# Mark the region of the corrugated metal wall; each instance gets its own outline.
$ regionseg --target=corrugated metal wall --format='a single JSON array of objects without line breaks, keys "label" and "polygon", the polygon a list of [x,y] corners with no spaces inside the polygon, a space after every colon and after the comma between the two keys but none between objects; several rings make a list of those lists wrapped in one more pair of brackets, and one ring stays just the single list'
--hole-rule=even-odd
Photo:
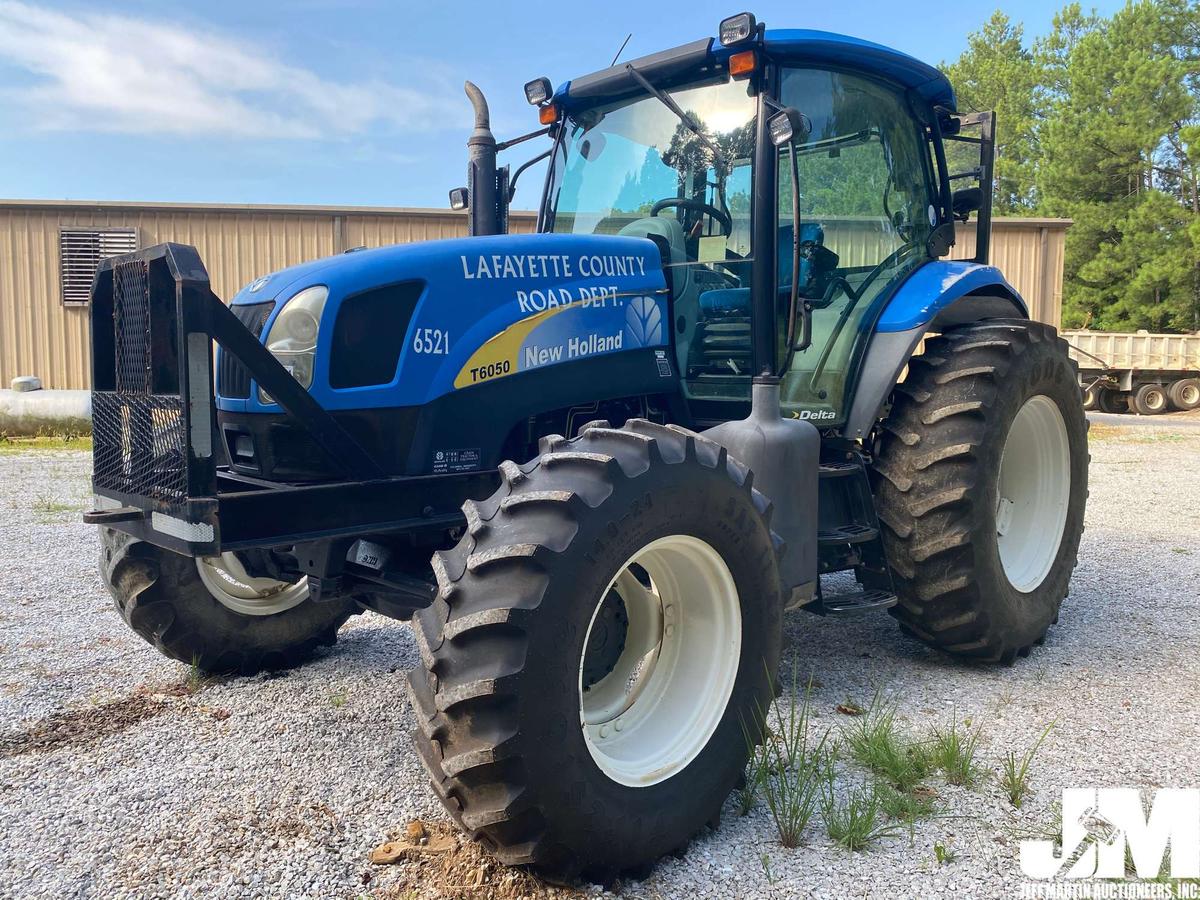
[{"label": "corrugated metal wall", "polygon": [[[19,374],[36,374],[48,388],[87,388],[89,379],[88,308],[62,305],[59,281],[59,231],[63,228],[133,227],[138,230],[139,247],[169,241],[195,245],[208,268],[215,292],[226,299],[255,277],[283,267],[358,246],[375,246],[466,235],[466,214],[435,210],[309,207],[238,207],[198,204],[83,204],[53,201],[0,201],[0,387]],[[1057,325],[1061,305],[1062,249],[1066,222],[1057,220],[996,220],[993,231],[992,258],[1030,303],[1035,317]],[[509,225],[515,233],[530,233],[536,225],[532,214],[516,213]],[[967,228],[960,238],[955,256],[972,255],[974,235]]]},{"label": "corrugated metal wall", "polygon": [[[1062,219],[1006,218],[993,220],[989,262],[1001,270],[1007,279],[1029,305],[1031,318],[1061,328],[1062,291],[1066,229],[1071,221]],[[958,227],[956,245],[950,255],[954,258],[969,258],[974,255],[976,234],[973,224]]]},{"label": "corrugated metal wall", "polygon": [[[464,213],[431,210],[262,207],[238,208],[215,205],[155,205],[121,204],[83,205],[55,202],[0,202],[0,386],[21,374],[37,374],[48,388],[87,388],[89,381],[88,308],[62,305],[59,278],[59,231],[64,228],[136,227],[140,247],[171,241],[196,245],[209,271],[215,293],[226,299],[255,277],[283,267],[360,246],[369,247],[466,235],[467,225]],[[511,216],[510,230],[526,234],[536,227],[533,215],[518,213]]]}]

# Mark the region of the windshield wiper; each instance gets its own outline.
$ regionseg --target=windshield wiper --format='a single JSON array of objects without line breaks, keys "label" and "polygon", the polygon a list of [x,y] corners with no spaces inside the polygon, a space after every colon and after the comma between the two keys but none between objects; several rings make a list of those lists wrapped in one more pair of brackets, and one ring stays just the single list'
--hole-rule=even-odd
[{"label": "windshield wiper", "polygon": [[650,93],[679,118],[683,125],[709,148],[713,154],[715,167],[719,162],[719,170],[724,173],[728,171],[728,165],[724,154],[720,149],[703,131],[700,125],[668,95],[655,86],[647,79],[641,73],[632,63],[627,63],[624,68],[642,87]]}]

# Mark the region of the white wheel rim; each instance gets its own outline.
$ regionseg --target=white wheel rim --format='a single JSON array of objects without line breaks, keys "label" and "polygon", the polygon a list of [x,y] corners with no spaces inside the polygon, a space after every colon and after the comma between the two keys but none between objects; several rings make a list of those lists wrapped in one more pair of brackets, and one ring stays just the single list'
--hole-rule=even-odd
[{"label": "white wheel rim", "polygon": [[1046,395],[1037,395],[1026,401],[1013,420],[1003,451],[998,479],[996,526],[1000,559],[1007,579],[1016,590],[1027,593],[1036,589],[1045,579],[1055,562],[1064,532],[1070,495],[1070,451],[1065,421],[1057,405]]},{"label": "white wheel rim", "polygon": [[1195,406],[1200,400],[1200,386],[1189,384],[1184,386],[1180,392],[1180,398],[1185,406]]},{"label": "white wheel rim", "polygon": [[[579,665],[580,724],[592,759],[609,778],[626,786],[645,787],[662,782],[686,768],[706,746],[723,718],[737,675],[741,646],[741,610],[736,584],[722,557],[707,542],[688,535],[674,535],[655,540],[630,557],[610,582],[592,614]],[[585,690],[584,670],[597,621],[610,590],[622,597],[628,620],[623,650],[608,673]],[[647,588],[631,567],[640,566],[651,585]]]},{"label": "white wheel rim", "polygon": [[1146,392],[1145,399],[1147,408],[1156,412],[1165,408],[1167,400],[1165,391],[1157,389]]},{"label": "white wheel rim", "polygon": [[233,611],[244,615],[259,616],[273,615],[295,607],[308,597],[307,579],[303,578],[294,583],[251,576],[235,553],[226,552],[218,556],[196,558],[196,564],[201,580],[216,600]]}]

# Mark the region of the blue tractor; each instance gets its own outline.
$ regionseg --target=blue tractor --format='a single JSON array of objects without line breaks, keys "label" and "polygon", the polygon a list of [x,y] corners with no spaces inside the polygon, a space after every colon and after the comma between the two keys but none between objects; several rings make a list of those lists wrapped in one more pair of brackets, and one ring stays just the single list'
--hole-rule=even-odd
[{"label": "blue tractor", "polygon": [[[165,654],[211,671],[247,673],[299,663],[364,609],[411,621],[421,662],[409,676],[418,750],[450,815],[501,859],[560,877],[605,876],[650,865],[715,819],[747,760],[746,734],[776,690],[783,613],[796,608],[831,618],[887,609],[913,638],[957,656],[1009,664],[1042,642],[1066,595],[1082,532],[1089,454],[1075,368],[1052,327],[1029,320],[1025,303],[988,260],[992,157],[991,114],[959,114],[951,85],[939,70],[872,42],[807,30],[766,30],[744,12],[710,37],[577,78],[554,90],[545,78],[524,86],[543,129],[507,143],[494,140],[483,95],[467,85],[475,110],[468,187],[451,192],[452,206],[469,209],[470,237],[348,252],[262,276],[222,304],[194,248],[168,243],[105,262],[93,287],[94,483],[103,575],[127,624]],[[514,182],[536,160],[549,159],[535,234],[506,234]],[[516,170],[497,165],[497,153],[536,138],[550,146]],[[957,231],[975,258],[948,260]]]}]

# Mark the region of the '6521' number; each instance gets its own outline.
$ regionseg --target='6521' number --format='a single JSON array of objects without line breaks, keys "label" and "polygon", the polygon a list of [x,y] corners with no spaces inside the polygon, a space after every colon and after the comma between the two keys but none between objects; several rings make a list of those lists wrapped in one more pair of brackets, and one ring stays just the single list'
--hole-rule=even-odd
[{"label": "'6521' number", "polygon": [[450,345],[449,331],[433,328],[417,328],[412,342],[414,352],[420,354],[448,354]]}]

